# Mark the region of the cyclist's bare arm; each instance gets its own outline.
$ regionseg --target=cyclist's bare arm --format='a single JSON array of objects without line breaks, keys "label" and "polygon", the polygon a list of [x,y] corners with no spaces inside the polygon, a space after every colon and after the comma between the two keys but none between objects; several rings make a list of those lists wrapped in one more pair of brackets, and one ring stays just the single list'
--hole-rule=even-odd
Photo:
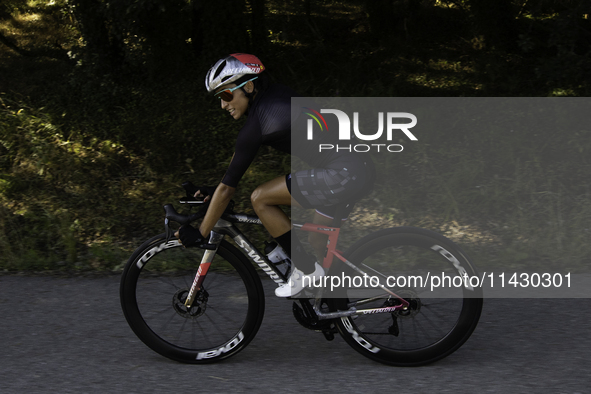
[{"label": "cyclist's bare arm", "polygon": [[211,201],[204,218],[199,228],[201,234],[207,237],[210,233],[228,205],[235,192],[236,188],[220,183],[217,187],[214,194],[211,198]]}]

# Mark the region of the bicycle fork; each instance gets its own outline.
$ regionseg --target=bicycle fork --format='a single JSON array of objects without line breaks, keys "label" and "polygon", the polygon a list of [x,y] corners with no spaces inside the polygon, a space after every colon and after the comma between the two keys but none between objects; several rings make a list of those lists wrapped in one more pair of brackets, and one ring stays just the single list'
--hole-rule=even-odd
[{"label": "bicycle fork", "polygon": [[206,276],[212,261],[217,251],[217,247],[221,242],[224,236],[225,235],[212,231],[211,234],[209,243],[216,245],[216,249],[205,249],[203,257],[188,294],[184,304],[186,308],[191,308],[197,293],[201,288],[202,283]]}]

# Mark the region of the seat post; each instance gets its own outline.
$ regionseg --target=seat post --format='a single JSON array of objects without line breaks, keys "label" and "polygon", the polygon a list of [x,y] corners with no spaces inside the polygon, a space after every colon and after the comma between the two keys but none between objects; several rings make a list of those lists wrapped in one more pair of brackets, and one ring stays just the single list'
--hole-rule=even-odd
[{"label": "seat post", "polygon": [[332,222],[332,227],[340,228],[342,223],[342,219],[346,218],[345,217],[344,213],[346,212],[346,208],[348,208],[349,204],[340,204],[342,205],[338,205],[334,215],[333,224]]}]

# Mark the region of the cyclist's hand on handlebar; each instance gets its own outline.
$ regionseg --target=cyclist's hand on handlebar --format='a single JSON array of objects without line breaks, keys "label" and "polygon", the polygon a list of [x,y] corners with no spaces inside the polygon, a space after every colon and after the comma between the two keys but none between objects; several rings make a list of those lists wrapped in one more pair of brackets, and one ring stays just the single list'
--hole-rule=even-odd
[{"label": "cyclist's hand on handlebar", "polygon": [[198,198],[199,197],[204,197],[203,202],[207,202],[210,200],[214,193],[217,187],[201,186],[197,186],[199,190],[194,194],[194,197]]},{"label": "cyclist's hand on handlebar", "polygon": [[191,196],[197,198],[204,197],[203,201],[208,202],[211,198],[215,191],[217,187],[215,186],[196,186],[188,181],[183,183],[183,188],[187,191],[187,196]]},{"label": "cyclist's hand on handlebar", "polygon": [[175,234],[181,242],[185,247],[199,247],[204,248],[208,243],[209,237],[204,237],[198,229],[196,229],[190,225],[183,225]]}]

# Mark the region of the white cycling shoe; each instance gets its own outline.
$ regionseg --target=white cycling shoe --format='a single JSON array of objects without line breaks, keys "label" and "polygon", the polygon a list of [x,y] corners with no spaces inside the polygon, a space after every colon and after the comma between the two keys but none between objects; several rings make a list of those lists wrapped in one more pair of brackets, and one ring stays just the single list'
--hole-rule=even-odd
[{"label": "white cycling shoe", "polygon": [[[275,289],[275,293],[277,297],[292,297],[297,295],[304,290],[304,282],[308,286],[312,285],[316,279],[317,284],[318,282],[318,278],[322,278],[325,274],[323,268],[316,261],[314,273],[304,274],[301,270],[294,268],[286,283]],[[304,276],[309,279],[304,280]]]}]

